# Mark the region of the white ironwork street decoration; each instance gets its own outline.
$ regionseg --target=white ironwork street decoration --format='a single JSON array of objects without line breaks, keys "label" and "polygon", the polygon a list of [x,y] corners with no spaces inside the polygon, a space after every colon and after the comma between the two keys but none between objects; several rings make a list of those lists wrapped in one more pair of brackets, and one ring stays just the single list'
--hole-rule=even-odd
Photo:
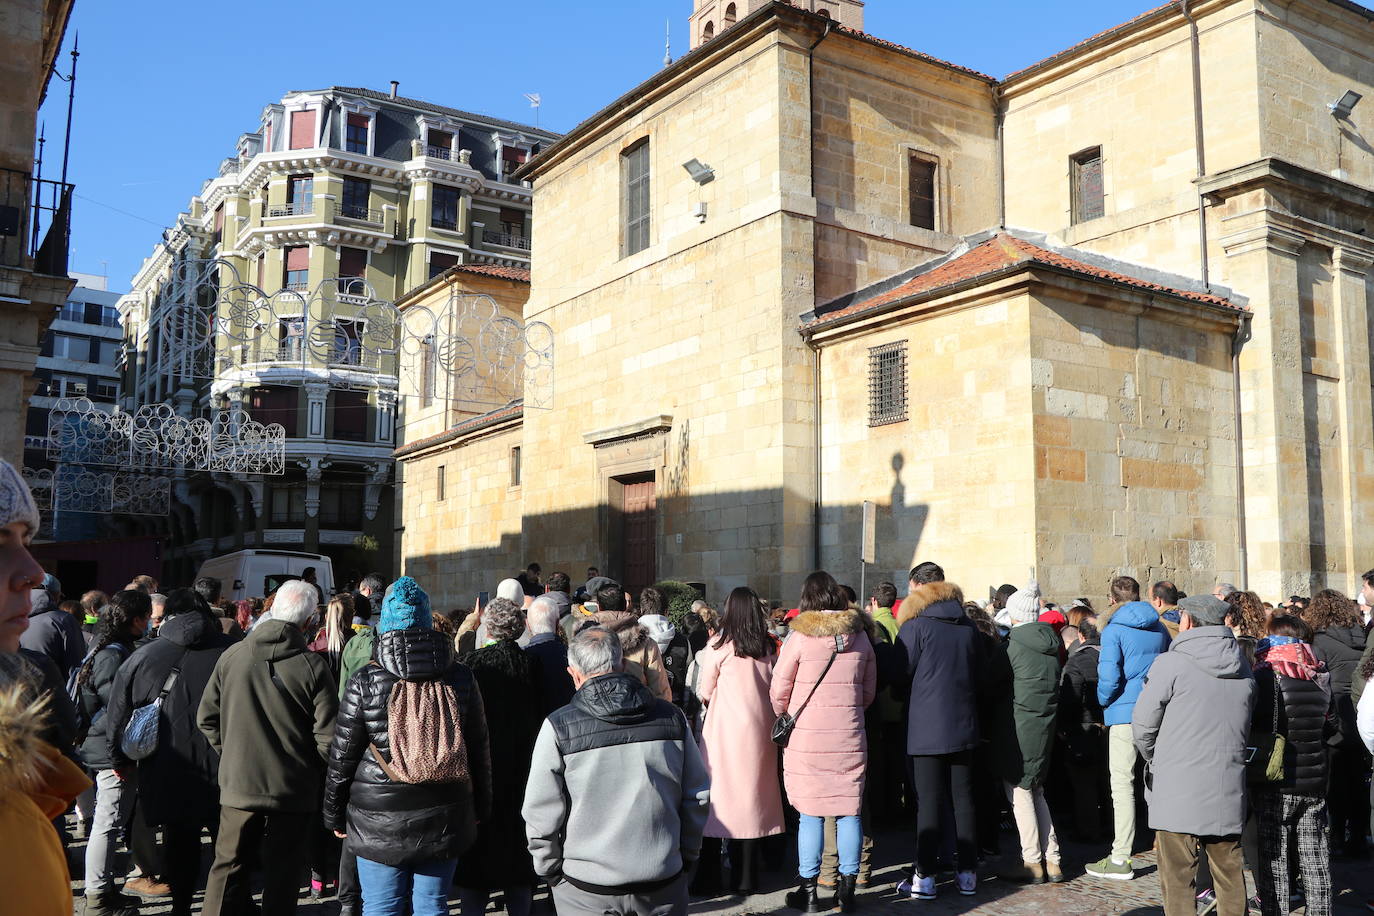
[{"label": "white ironwork street decoration", "polygon": [[100,473],[75,465],[60,465],[57,470],[24,468],[23,475],[30,488],[39,509],[44,511],[98,513],[118,513],[130,515],[168,515],[171,503],[171,479],[167,477],[134,474],[122,471]]},{"label": "white ironwork street decoration", "polygon": [[166,469],[202,470],[246,474],[283,474],[285,470],[285,429],[279,424],[263,425],[240,409],[216,411],[211,419],[181,417],[167,404],[143,405],[134,414],[104,411],[85,398],[61,398],[49,411],[47,458],[74,466],[113,466],[137,470]]},{"label": "white ironwork street decoration", "polygon": [[327,279],[311,289],[287,286],[271,294],[242,278],[231,262],[215,259],[177,262],[151,311],[150,357],[168,374],[185,381],[222,378],[234,371],[282,366],[363,372],[394,378],[401,392],[496,408],[522,397],[527,410],[552,408],[554,343],[552,329],[544,322],[525,323],[503,312],[490,296],[453,291],[442,305],[397,307],[360,278]]}]

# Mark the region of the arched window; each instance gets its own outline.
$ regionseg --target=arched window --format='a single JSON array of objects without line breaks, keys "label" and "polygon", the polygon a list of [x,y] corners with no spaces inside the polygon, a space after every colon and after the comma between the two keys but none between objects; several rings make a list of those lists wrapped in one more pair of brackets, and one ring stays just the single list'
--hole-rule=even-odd
[{"label": "arched window", "polygon": [[734,24],[737,20],[737,11],[736,4],[732,2],[727,5],[723,21],[724,25],[727,26]]},{"label": "arched window", "polygon": [[708,21],[703,31],[703,40],[710,40],[714,35],[714,22]]}]

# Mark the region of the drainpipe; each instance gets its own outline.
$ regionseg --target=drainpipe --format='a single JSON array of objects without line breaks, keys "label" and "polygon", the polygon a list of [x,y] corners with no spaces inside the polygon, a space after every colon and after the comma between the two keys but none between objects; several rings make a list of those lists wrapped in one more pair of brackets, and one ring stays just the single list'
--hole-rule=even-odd
[{"label": "drainpipe", "polygon": [[[807,336],[805,340],[813,356],[813,452],[814,462],[813,549],[813,569],[821,569],[822,484],[821,433],[822,408],[821,401],[821,359],[820,348]],[[814,51],[833,31],[834,21],[827,17],[820,36],[808,47],[809,126],[808,130],[809,152],[809,194],[814,202],[816,195],[815,138],[815,120],[816,98],[814,70]],[[812,262],[813,284],[813,308],[815,294],[814,279],[819,256],[819,245],[815,219],[813,217],[813,255]]]},{"label": "drainpipe", "polygon": [[821,353],[820,348],[808,337],[806,342],[813,355],[813,428],[814,480],[813,533],[813,569],[817,570],[822,569],[822,542],[821,533],[823,504],[822,493],[823,482],[821,449],[822,445]]},{"label": "drainpipe", "polygon": [[1206,220],[1206,201],[1199,184],[1206,175],[1205,142],[1202,96],[1200,36],[1197,22],[1190,10],[1190,0],[1179,0],[1180,11],[1189,24],[1190,38],[1196,162],[1196,178],[1199,183],[1197,206],[1201,279],[1205,287],[1210,290],[1208,239]]},{"label": "drainpipe", "polygon": [[1005,101],[1000,86],[992,85],[990,89],[994,108],[995,120],[995,139],[997,163],[998,223],[1000,229],[1006,230],[1006,189],[1005,185],[1006,173],[1004,134],[1005,112]]},{"label": "drainpipe", "polygon": [[1245,482],[1243,458],[1240,353],[1245,343],[1251,339],[1251,315],[1245,314],[1236,330],[1232,343],[1231,364],[1233,392],[1233,434],[1235,455],[1237,543],[1238,547],[1239,577],[1238,586],[1243,591],[1249,590],[1248,575],[1248,546],[1246,526],[1245,493]]}]

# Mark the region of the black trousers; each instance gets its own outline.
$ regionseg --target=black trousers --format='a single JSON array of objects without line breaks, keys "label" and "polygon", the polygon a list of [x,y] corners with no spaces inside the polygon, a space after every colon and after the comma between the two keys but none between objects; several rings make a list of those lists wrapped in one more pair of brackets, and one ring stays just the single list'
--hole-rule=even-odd
[{"label": "black trousers", "polygon": [[164,878],[172,890],[172,913],[176,916],[190,916],[195,892],[200,885],[201,855],[201,830],[208,830],[213,844],[218,828],[218,820],[212,819],[205,822],[194,820],[171,822],[162,825],[165,845],[165,871]]},{"label": "black trousers", "polygon": [[351,905],[360,910],[362,902],[360,883],[358,876],[356,856],[352,852],[347,838],[342,841],[338,873],[337,898],[342,905]]},{"label": "black trousers", "polygon": [[295,912],[309,849],[310,831],[318,818],[318,814],[250,811],[221,806],[214,860],[207,883],[203,912],[207,916],[248,916],[252,911],[244,907],[251,898],[250,876],[253,870],[260,868],[263,876],[262,916],[284,916]]},{"label": "black trousers", "polygon": [[977,830],[975,809],[973,801],[972,751],[963,751],[954,754],[912,757],[912,771],[917,799],[917,844],[916,867],[922,876],[935,876],[942,839],[942,816],[948,802],[952,802],[957,866],[959,870],[975,870],[977,861]]},{"label": "black trousers", "polygon": [[1370,772],[1370,756],[1364,749],[1348,741],[1339,747],[1329,749],[1330,775],[1329,789],[1327,793],[1332,852],[1358,853],[1363,849],[1365,836],[1370,824],[1370,802],[1363,783]]},{"label": "black trousers", "polygon": [[147,823],[144,814],[144,805],[136,798],[128,828],[128,844],[133,860],[143,874],[150,879],[163,879],[166,868],[162,849],[158,846],[156,828]]}]

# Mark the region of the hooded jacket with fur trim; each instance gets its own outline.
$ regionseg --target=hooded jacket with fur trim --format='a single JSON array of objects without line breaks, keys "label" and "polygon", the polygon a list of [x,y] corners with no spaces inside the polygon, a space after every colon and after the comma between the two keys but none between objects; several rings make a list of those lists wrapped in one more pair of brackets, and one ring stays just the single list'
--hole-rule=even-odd
[{"label": "hooded jacket with fur trim", "polygon": [[658,645],[652,638],[647,628],[640,623],[637,615],[629,611],[601,611],[593,616],[595,624],[606,628],[617,634],[620,641],[627,672],[636,675],[657,698],[672,701],[672,688]]},{"label": "hooded jacket with fur trim", "polygon": [[958,586],[947,581],[918,585],[903,601],[898,617],[899,629],[898,640],[905,654],[907,681],[911,690],[908,717],[907,754],[917,756],[952,754],[976,747],[979,741],[977,701],[985,659],[979,632],[963,610],[963,595]]},{"label": "hooded jacket with fur trim", "polygon": [[[843,816],[860,814],[867,755],[864,710],[872,703],[877,691],[877,660],[860,611],[803,611],[792,623],[773,672],[770,694],[774,714],[795,713],[812,696],[800,714],[783,757],[784,782],[789,802],[798,812],[814,816]],[[833,653],[835,658],[828,671],[824,670]]]}]

